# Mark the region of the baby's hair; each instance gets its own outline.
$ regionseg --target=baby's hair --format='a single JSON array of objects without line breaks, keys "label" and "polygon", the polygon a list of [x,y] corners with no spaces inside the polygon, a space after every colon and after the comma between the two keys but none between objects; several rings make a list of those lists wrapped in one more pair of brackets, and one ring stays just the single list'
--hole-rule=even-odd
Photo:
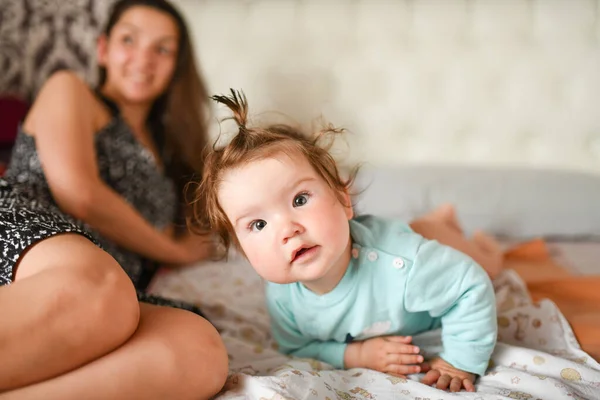
[{"label": "baby's hair", "polygon": [[243,92],[231,89],[231,96],[217,95],[210,97],[215,101],[228,107],[232,113],[232,119],[237,123],[238,132],[227,145],[217,148],[218,138],[206,156],[201,182],[194,191],[192,205],[192,214],[188,221],[188,225],[193,231],[202,232],[209,230],[218,234],[226,251],[233,243],[239,250],[239,245],[232,225],[218,202],[218,192],[224,172],[260,160],[282,153],[289,155],[298,154],[304,157],[319,175],[336,194],[339,200],[344,206],[351,207],[351,204],[345,204],[346,200],[344,193],[348,192],[355,178],[356,170],[345,180],[341,177],[334,159],[328,152],[334,140],[324,140],[343,133],[345,130],[328,125],[310,136],[306,135],[299,129],[286,124],[277,124],[264,127],[248,127],[248,105],[246,97]]}]

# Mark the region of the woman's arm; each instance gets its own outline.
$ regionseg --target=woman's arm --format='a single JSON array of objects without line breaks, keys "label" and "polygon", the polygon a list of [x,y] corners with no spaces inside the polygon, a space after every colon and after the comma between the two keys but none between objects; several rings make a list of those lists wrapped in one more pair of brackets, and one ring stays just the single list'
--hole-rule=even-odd
[{"label": "woman's arm", "polygon": [[104,236],[123,247],[147,257],[161,262],[176,263],[192,262],[201,257],[201,251],[177,243],[166,234],[157,230],[149,223],[127,202],[101,180],[97,166],[94,145],[94,134],[102,123],[99,117],[97,101],[85,83],[73,74],[68,72],[59,72],[52,76],[42,88],[26,122],[27,128],[35,137],[39,156],[52,194],[61,209],[91,226]]}]

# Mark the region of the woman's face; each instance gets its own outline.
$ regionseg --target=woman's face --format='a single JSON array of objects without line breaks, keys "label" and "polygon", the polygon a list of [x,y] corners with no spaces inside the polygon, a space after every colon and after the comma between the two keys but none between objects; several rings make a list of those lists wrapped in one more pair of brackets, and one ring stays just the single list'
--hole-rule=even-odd
[{"label": "woman's face", "polygon": [[98,58],[100,65],[106,69],[106,80],[103,88],[109,93],[123,101],[131,103],[150,103],[163,94],[170,82],[177,62],[179,31],[175,20],[169,15],[156,9],[145,6],[134,6],[125,11],[110,32],[108,37],[102,36],[98,43]]}]

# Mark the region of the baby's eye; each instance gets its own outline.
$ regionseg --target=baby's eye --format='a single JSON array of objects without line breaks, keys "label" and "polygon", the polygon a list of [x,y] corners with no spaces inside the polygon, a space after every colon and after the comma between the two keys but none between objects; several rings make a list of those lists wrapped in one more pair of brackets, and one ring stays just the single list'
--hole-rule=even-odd
[{"label": "baby's eye", "polygon": [[124,44],[128,44],[128,45],[133,43],[133,38],[129,35],[124,35],[121,40]]},{"label": "baby's eye", "polygon": [[299,194],[294,198],[293,205],[295,207],[300,207],[306,204],[308,201],[309,196],[308,193],[303,193]]},{"label": "baby's eye", "polygon": [[266,221],[262,220],[255,220],[250,223],[249,227],[251,231],[260,231],[266,227],[267,223]]}]

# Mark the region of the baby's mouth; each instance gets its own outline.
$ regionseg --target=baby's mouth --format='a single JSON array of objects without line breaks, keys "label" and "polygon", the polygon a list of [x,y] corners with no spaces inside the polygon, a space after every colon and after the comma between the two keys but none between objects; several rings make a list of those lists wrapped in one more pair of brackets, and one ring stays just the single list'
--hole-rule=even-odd
[{"label": "baby's mouth", "polygon": [[317,246],[307,246],[299,248],[295,251],[292,257],[292,261],[290,262],[294,262],[300,259],[303,255],[316,247]]}]

